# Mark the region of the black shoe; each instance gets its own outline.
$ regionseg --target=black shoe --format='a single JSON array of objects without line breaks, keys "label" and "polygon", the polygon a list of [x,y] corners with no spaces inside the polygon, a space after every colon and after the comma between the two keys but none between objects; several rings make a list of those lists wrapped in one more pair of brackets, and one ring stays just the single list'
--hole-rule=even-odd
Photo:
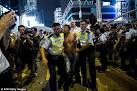
[{"label": "black shoe", "polygon": [[100,73],[102,73],[106,71],[105,69],[101,69],[97,71]]},{"label": "black shoe", "polygon": [[63,87],[64,91],[69,91],[69,87]]},{"label": "black shoe", "polygon": [[92,90],[93,91],[99,91],[95,88],[91,88]]},{"label": "black shoe", "polygon": [[74,83],[77,83],[81,85],[81,80],[75,80]]},{"label": "black shoe", "polygon": [[84,88],[85,87],[88,87],[88,84],[87,83],[83,83]]}]

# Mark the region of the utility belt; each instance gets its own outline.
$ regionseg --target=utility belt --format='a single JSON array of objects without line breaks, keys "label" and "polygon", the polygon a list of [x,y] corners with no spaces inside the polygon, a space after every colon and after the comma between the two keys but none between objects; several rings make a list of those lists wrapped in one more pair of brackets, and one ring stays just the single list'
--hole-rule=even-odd
[{"label": "utility belt", "polygon": [[56,60],[64,57],[64,55],[56,55],[48,54],[48,57],[54,59],[52,60]]}]

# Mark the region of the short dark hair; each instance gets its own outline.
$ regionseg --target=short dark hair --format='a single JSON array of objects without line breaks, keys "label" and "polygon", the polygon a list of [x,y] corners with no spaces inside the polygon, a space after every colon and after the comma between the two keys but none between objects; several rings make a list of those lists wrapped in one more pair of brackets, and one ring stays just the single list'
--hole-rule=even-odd
[{"label": "short dark hair", "polygon": [[37,31],[37,28],[34,27],[30,29],[33,31]]},{"label": "short dark hair", "polygon": [[79,22],[85,22],[87,25],[88,23],[89,22],[85,19],[84,19]]},{"label": "short dark hair", "polygon": [[48,32],[46,31],[42,32],[45,34]]},{"label": "short dark hair", "polygon": [[60,26],[60,24],[58,23],[53,23],[52,27]]},{"label": "short dark hair", "polygon": [[19,25],[18,27],[18,31],[20,27],[24,27],[25,29],[25,26],[23,25]]},{"label": "short dark hair", "polygon": [[42,29],[38,31],[44,31]]},{"label": "short dark hair", "polygon": [[66,24],[63,26],[67,26],[70,31],[71,27],[68,25]]}]

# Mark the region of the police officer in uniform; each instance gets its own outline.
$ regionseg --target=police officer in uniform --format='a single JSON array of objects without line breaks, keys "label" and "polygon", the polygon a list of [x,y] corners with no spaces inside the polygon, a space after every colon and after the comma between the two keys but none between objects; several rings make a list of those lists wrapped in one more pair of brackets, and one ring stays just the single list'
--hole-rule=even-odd
[{"label": "police officer in uniform", "polygon": [[79,44],[78,48],[79,47],[77,51],[78,51],[79,55],[79,60],[77,64],[76,62],[76,79],[80,81],[80,77],[78,71],[79,73],[78,69],[79,71],[79,67],[81,67],[82,77],[83,80],[82,85],[87,86],[87,80],[86,65],[86,60],[89,64],[90,77],[92,84],[90,84],[91,89],[94,91],[96,91],[96,77],[95,62],[95,51],[93,39],[94,37],[93,31],[92,33],[91,31],[87,29],[87,25],[88,25],[86,20],[82,20],[80,23],[81,30],[77,35]]},{"label": "police officer in uniform", "polygon": [[[64,45],[63,47],[64,39],[64,35],[65,34],[61,33],[61,28],[59,23],[54,23],[52,26],[54,32],[53,36],[51,36],[49,37],[49,41],[45,41],[45,42],[42,46],[41,50],[42,60],[43,63],[45,64],[49,63],[48,64],[50,75],[50,77],[49,82],[51,91],[57,91],[57,84],[56,79],[57,81],[56,74],[56,66],[57,66],[59,74],[60,74],[60,78],[58,82],[58,88],[61,89],[62,85],[64,88],[64,91],[66,91],[65,80],[67,76],[66,75],[66,71],[64,57],[63,58],[64,54]],[[46,53],[47,55],[44,54]],[[64,84],[64,86],[63,85]]]}]

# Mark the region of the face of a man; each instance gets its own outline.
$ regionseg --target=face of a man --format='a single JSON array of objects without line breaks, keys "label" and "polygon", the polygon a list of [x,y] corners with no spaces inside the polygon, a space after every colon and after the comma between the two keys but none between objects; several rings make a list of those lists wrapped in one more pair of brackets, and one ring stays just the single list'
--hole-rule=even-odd
[{"label": "face of a man", "polygon": [[25,30],[25,27],[19,27],[19,30],[20,34],[24,34]]},{"label": "face of a man", "polygon": [[76,25],[75,21],[72,21],[70,24],[71,27],[75,27]]},{"label": "face of a man", "polygon": [[37,33],[38,32],[33,29],[31,29],[33,35],[34,37]]},{"label": "face of a man", "polygon": [[80,26],[83,32],[84,29],[85,31],[87,27],[87,23],[83,21],[81,23],[80,21]]},{"label": "face of a man", "polygon": [[61,27],[59,26],[55,26],[54,25],[53,30],[55,34],[59,34],[61,31]]}]

